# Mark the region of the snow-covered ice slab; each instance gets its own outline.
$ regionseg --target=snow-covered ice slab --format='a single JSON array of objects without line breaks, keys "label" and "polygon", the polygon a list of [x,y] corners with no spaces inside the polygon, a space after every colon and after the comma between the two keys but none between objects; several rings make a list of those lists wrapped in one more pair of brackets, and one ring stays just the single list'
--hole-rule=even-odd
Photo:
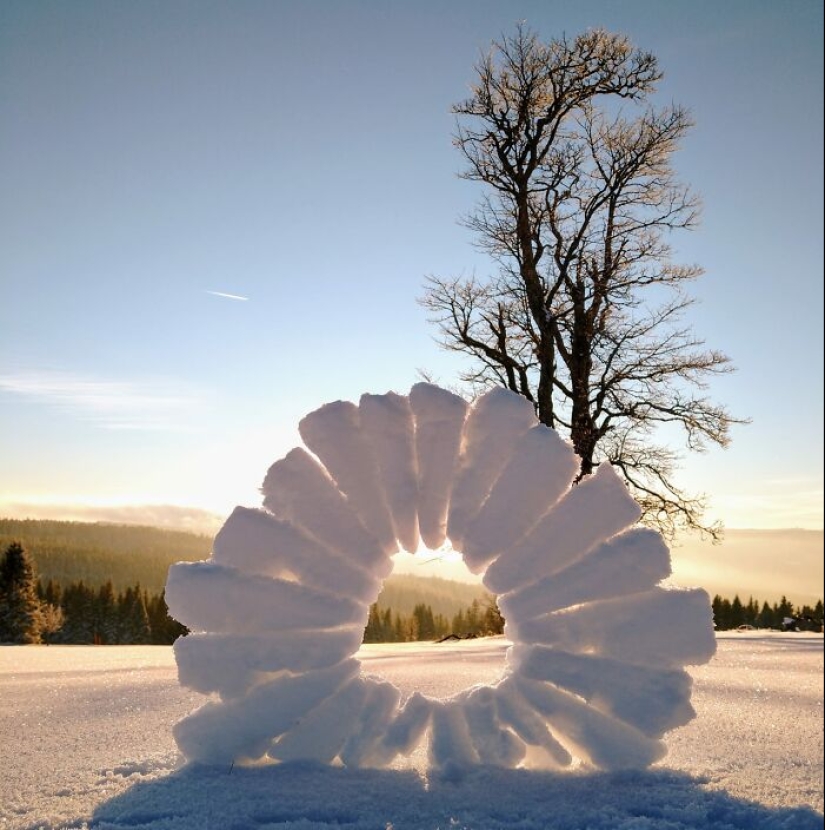
[{"label": "snow-covered ice slab", "polygon": [[416,551],[419,539],[418,516],[418,491],[415,438],[415,423],[409,398],[393,393],[382,395],[362,395],[359,405],[359,413],[361,430],[371,447],[374,454],[387,505],[390,511],[396,538],[404,549],[412,553]]},{"label": "snow-covered ice slab", "polygon": [[326,630],[292,631],[287,637],[282,634],[254,635],[206,633],[194,633],[176,640],[174,648],[180,683],[204,694],[216,692],[225,698],[240,696],[275,673],[286,671],[297,673],[335,665],[353,654],[360,646],[364,631],[358,626],[348,628]]},{"label": "snow-covered ice slab", "polygon": [[601,544],[580,560],[550,576],[532,583],[517,591],[505,594],[499,598],[499,606],[505,618],[513,625],[538,616],[583,603],[643,592],[654,587],[671,574],[670,554],[660,534],[647,528],[634,528]]},{"label": "snow-covered ice slab", "polygon": [[350,402],[338,401],[326,405],[305,416],[299,424],[299,432],[307,447],[315,453],[329,472],[365,527],[381,544],[384,552],[391,555],[397,551],[392,520],[382,487],[375,456],[368,440],[361,429],[358,407]]},{"label": "snow-covered ice slab", "polygon": [[[716,649],[710,603],[705,591],[664,589],[660,583],[670,575],[670,553],[658,532],[633,526],[641,511],[617,473],[607,464],[574,485],[579,460],[555,432],[537,423],[530,402],[501,388],[481,396],[472,407],[450,392],[422,382],[403,394],[363,395],[358,405],[339,401],[322,407],[301,420],[300,433],[317,458],[298,447],[270,466],[262,486],[263,508],[236,507],[214,540],[211,560],[172,566],[165,593],[172,614],[196,632],[175,644],[180,682],[199,692],[220,695],[175,726],[175,738],[187,759],[210,763],[305,760],[356,767],[382,767],[428,743],[428,763],[449,777],[476,765],[562,769],[582,764],[605,769],[639,769],[664,755],[663,735],[693,718],[690,679],[682,667],[708,661]],[[415,693],[404,701],[393,683],[361,674],[357,653],[370,604],[376,599],[398,545],[415,552],[419,535],[430,549],[451,541],[497,597],[512,642],[504,675],[496,684],[469,688],[443,701]]]},{"label": "snow-covered ice slab", "polygon": [[237,568],[242,571],[274,577],[294,578],[309,587],[367,601],[379,591],[379,579],[368,570],[334,553],[296,526],[274,516],[266,510],[236,507],[213,541],[212,558],[214,562]]},{"label": "snow-covered ice slab", "polygon": [[412,387],[409,398],[415,420],[416,454],[418,481],[419,526],[421,537],[427,547],[433,550],[440,548],[444,544],[447,534],[447,519],[453,482],[460,452],[463,429],[469,405],[460,397],[431,384],[419,383]]},{"label": "snow-covered ice slab", "polygon": [[537,425],[526,432],[517,441],[501,474],[476,518],[472,520],[464,537],[463,548],[465,562],[472,571],[478,572],[500,553],[520,540],[569,488],[578,468],[577,458],[571,446],[562,441],[556,432],[542,425]]},{"label": "snow-covered ice slab", "polygon": [[326,471],[303,449],[295,448],[269,468],[262,486],[263,505],[276,516],[287,519],[323,544],[350,561],[364,568],[379,577],[385,576],[391,569],[391,561],[375,537],[369,533],[349,504],[343,493],[339,491]]},{"label": "snow-covered ice slab", "polygon": [[511,457],[516,443],[520,436],[537,423],[532,405],[524,398],[497,387],[480,397],[469,412],[464,432],[458,472],[451,495],[447,532],[455,548],[463,550],[463,538],[469,524],[477,514],[495,482]]},{"label": "snow-covered ice slab", "polygon": [[489,566],[485,574],[484,583],[488,589],[498,594],[513,591],[559,571],[581,558],[592,548],[636,522],[642,511],[610,464],[600,464],[596,472],[569,490],[521,542],[505,552]]}]

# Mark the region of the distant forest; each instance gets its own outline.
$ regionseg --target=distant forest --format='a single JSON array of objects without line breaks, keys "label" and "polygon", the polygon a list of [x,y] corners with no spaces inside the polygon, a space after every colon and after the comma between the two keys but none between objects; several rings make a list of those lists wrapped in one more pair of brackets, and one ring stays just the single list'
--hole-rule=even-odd
[{"label": "distant forest", "polygon": [[733,630],[745,625],[758,629],[812,631],[817,632],[822,631],[823,621],[823,601],[819,600],[814,606],[805,605],[796,607],[783,596],[780,601],[770,604],[766,601],[760,604],[759,600],[752,597],[744,604],[737,594],[732,601],[716,595],[712,602],[716,630]]},{"label": "distant forest", "polygon": [[[42,632],[46,641],[80,643],[169,643],[186,630],[168,616],[163,596],[168,568],[175,561],[207,559],[211,553],[211,538],[191,533],[138,526],[97,523],[0,519],[0,555],[14,542],[20,542],[32,564],[34,586],[43,610],[59,611],[60,627],[54,615]],[[364,642],[397,642],[434,639],[448,635],[465,636],[500,633],[503,624],[492,597],[480,585],[408,574],[390,575],[371,610]],[[737,596],[730,600],[717,596],[712,600],[716,630],[731,630],[743,625],[766,629],[822,630],[823,604],[796,607],[784,597],[772,604],[751,598],[745,603]]]},{"label": "distant forest", "polygon": [[0,552],[13,542],[20,542],[34,561],[38,573],[44,584],[50,580],[65,586],[82,580],[86,586],[98,588],[110,581],[115,591],[122,591],[138,583],[151,594],[160,594],[164,587],[169,566],[177,561],[191,561],[209,558],[212,538],[187,532],[139,526],[43,520],[24,520],[0,519]]}]

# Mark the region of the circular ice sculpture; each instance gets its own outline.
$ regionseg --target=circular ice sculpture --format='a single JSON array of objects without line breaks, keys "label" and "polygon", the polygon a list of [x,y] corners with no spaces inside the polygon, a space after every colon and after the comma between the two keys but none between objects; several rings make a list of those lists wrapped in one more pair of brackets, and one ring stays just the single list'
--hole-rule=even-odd
[{"label": "circular ice sculpture", "polygon": [[[175,739],[187,759],[207,763],[305,759],[356,766],[384,766],[428,738],[430,765],[445,771],[477,764],[561,768],[579,762],[601,769],[643,768],[664,756],[663,733],[688,722],[695,714],[690,704],[691,680],[683,666],[707,662],[716,650],[710,603],[705,591],[667,589],[658,584],[670,574],[669,551],[658,533],[635,526],[641,510],[608,464],[573,487],[578,458],[554,431],[538,424],[528,400],[499,388],[484,395],[472,406],[444,389],[421,382],[408,394],[363,395],[359,404],[333,402],[304,417],[298,429],[310,453],[298,447],[270,467],[263,482],[263,509],[236,508],[215,538],[210,561],[173,565],[165,592],[171,613],[194,632],[174,644],[181,684],[218,696],[174,726]],[[383,679],[361,675],[357,653],[369,610],[400,546],[413,553],[421,538],[429,549],[439,548],[448,538],[497,599],[511,640],[504,676],[495,686],[474,686],[449,699],[436,701],[416,692],[402,702],[398,688]]]}]

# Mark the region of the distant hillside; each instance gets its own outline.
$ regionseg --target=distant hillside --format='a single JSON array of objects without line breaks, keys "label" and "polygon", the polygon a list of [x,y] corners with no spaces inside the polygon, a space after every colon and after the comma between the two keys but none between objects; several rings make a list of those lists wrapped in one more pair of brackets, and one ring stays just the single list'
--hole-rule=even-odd
[{"label": "distant hillside", "polygon": [[44,583],[51,579],[62,584],[80,581],[92,586],[99,586],[111,580],[116,591],[123,590],[138,582],[151,593],[159,593],[165,584],[168,567],[176,561],[205,559],[211,554],[211,537],[189,533],[141,526],[42,520],[24,520],[0,519],[0,552],[12,541],[20,541],[34,559],[39,574]]},{"label": "distant hillside", "polygon": [[483,603],[490,595],[481,585],[454,581],[438,578],[404,574],[390,576],[385,582],[377,602],[382,608],[390,608],[404,615],[411,614],[415,606],[422,603],[430,606],[435,615],[441,614],[450,619],[460,610],[466,609],[476,599]]},{"label": "distant hillside", "polygon": [[[165,584],[169,566],[174,562],[206,559],[210,555],[212,538],[207,536],[143,526],[59,521],[0,519],[0,553],[13,541],[20,541],[32,556],[44,585],[50,579],[63,585],[79,581],[97,587],[111,580],[117,593],[139,582],[149,593],[159,593]],[[483,601],[488,595],[482,586],[433,577],[399,574],[388,577],[377,601],[382,608],[389,608],[409,616],[417,604],[429,605],[434,613],[450,618],[476,600]]]}]

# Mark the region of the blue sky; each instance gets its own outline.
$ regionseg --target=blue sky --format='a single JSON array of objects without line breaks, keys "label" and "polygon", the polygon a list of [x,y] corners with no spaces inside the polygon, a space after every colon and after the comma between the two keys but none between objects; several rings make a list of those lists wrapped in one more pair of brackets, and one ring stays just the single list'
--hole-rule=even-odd
[{"label": "blue sky", "polygon": [[138,2],[5,2],[0,13],[0,512],[77,516],[76,506],[180,505],[227,514],[235,503],[252,504],[267,466],[296,443],[299,417],[324,402],[392,389],[405,392],[423,368],[450,385],[460,364],[437,347],[418,298],[425,274],[489,273],[492,268],[458,220],[480,193],[460,178],[449,107],[465,95],[479,50],[523,19],[545,38],[598,26],[622,32],[658,56],[665,75],[657,100],[688,106],[697,124],[675,161],[681,177],[704,196],[701,229],[674,239],[678,259],[705,267],[691,321],[710,346],[729,353],[739,372],[714,381],[710,393],[752,424],[734,429],[732,448],[687,459],[681,482],[711,495],[712,516],[732,527],[823,527],[823,22],[820,2],[552,2]]}]

